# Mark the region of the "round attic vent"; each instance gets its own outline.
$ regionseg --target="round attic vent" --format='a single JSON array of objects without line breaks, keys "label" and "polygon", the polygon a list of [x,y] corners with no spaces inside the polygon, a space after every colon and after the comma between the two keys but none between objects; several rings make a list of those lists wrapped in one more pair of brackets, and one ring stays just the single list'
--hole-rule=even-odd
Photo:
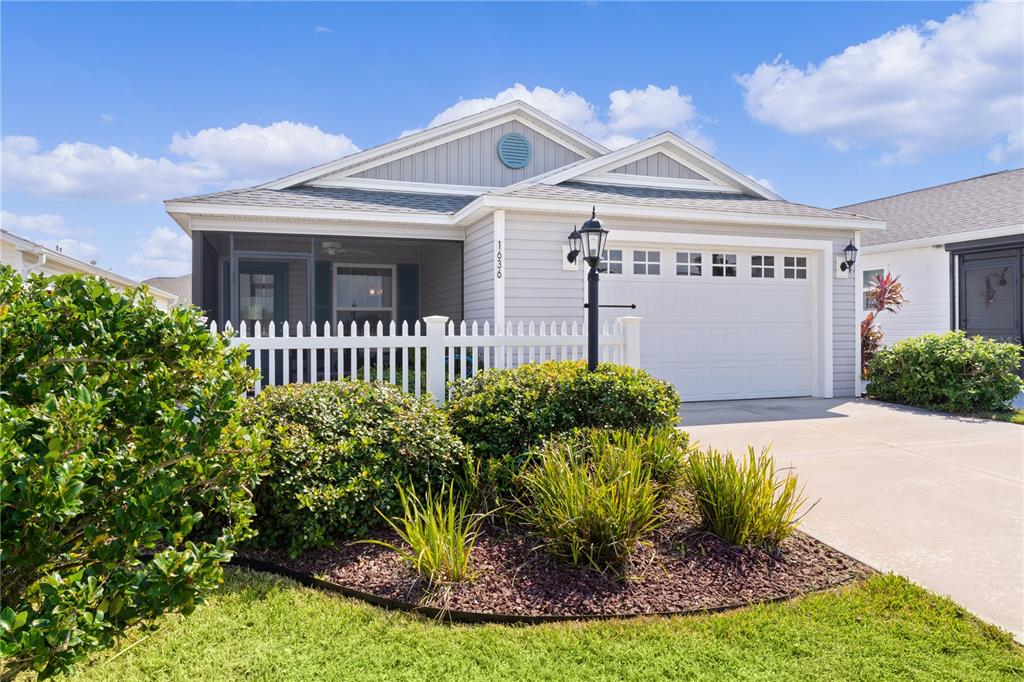
[{"label": "round attic vent", "polygon": [[531,152],[530,142],[522,135],[518,133],[508,133],[499,140],[497,147],[498,156],[504,165],[511,169],[520,169],[525,167],[530,160]]}]

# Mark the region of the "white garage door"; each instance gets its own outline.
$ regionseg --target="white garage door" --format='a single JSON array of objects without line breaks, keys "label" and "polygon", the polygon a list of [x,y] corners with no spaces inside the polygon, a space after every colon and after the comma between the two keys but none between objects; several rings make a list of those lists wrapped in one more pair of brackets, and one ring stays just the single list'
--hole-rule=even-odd
[{"label": "white garage door", "polygon": [[[812,394],[814,333],[813,326],[812,257],[808,252],[763,250],[754,252],[726,248],[611,245],[608,252],[609,273],[602,277],[602,303],[615,304],[636,303],[641,322],[641,364],[644,369],[675,384],[684,401],[803,396]],[[605,315],[621,312],[606,308]]]}]

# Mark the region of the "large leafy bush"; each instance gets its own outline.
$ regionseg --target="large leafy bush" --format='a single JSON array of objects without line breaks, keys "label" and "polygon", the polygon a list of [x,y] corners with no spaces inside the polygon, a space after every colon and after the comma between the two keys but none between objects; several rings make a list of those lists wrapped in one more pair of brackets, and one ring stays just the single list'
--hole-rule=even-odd
[{"label": "large leafy bush", "polygon": [[360,538],[383,521],[377,510],[387,516],[401,515],[402,505],[395,483],[409,484],[416,493],[439,489],[466,465],[467,450],[451,432],[443,413],[426,398],[418,399],[391,385],[354,381],[270,387],[253,400],[247,411],[247,422],[265,422],[271,443],[271,469],[256,493],[258,538],[261,544],[287,548],[293,556],[328,543],[334,538]]},{"label": "large leafy bush", "polygon": [[[243,362],[243,353],[208,331],[195,308],[161,311],[144,291],[117,292],[102,280],[77,276],[33,277],[26,283],[7,266],[0,269],[0,381],[0,444],[2,477],[0,512],[2,516],[0,645],[5,677],[32,668],[45,677],[67,668],[87,652],[108,646],[125,628],[171,610],[189,612],[201,599],[202,592],[221,580],[220,563],[228,559],[233,543],[250,535],[251,496],[266,446],[257,427],[243,427],[238,409],[240,397],[255,377]],[[212,534],[202,541],[194,536],[205,509]],[[152,561],[140,561],[139,554],[153,553]]]},{"label": "large leafy bush", "polygon": [[953,412],[971,412],[1003,409],[1024,387],[1018,375],[1021,360],[1020,345],[967,336],[961,330],[942,334],[928,334],[902,340],[877,352],[869,366],[869,395],[878,399]]},{"label": "large leafy bush", "polygon": [[453,430],[482,459],[497,459],[520,456],[547,436],[587,427],[633,430],[676,425],[680,399],[671,383],[655,379],[644,371],[614,364],[600,364],[595,372],[588,372],[585,362],[552,361],[525,365],[513,369],[484,371],[473,377],[455,383],[448,408]]}]

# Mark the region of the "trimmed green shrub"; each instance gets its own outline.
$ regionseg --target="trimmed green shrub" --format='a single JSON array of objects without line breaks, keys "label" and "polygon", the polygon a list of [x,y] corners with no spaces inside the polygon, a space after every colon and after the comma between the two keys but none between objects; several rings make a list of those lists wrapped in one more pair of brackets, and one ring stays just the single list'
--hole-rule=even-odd
[{"label": "trimmed green shrub", "polygon": [[451,432],[444,415],[428,398],[418,399],[389,384],[345,381],[269,387],[252,400],[246,414],[251,423],[265,421],[271,444],[271,469],[256,491],[258,543],[287,548],[292,557],[312,548],[324,546],[337,538],[360,538],[382,522],[374,507],[389,517],[402,512],[401,499],[395,487],[396,481],[409,481],[418,494],[432,485],[437,490],[463,468],[469,452]]},{"label": "trimmed green shrub", "polygon": [[774,459],[768,454],[769,448],[764,448],[758,457],[749,445],[747,455],[743,458],[734,457],[731,452],[721,453],[713,449],[691,452],[684,468],[684,484],[693,495],[703,526],[725,541],[735,546],[754,547],[776,550],[795,528],[806,500],[799,489],[795,474],[788,470],[783,477],[778,477]]},{"label": "trimmed green shrub", "polygon": [[[161,311],[143,289],[118,292],[102,279],[77,276],[31,277],[26,283],[7,266],[0,268],[0,383],[0,451],[2,538],[0,542],[0,646],[5,678],[32,668],[43,678],[66,670],[87,653],[110,646],[125,629],[171,611],[190,612],[202,599],[202,594],[221,580],[220,564],[230,558],[233,543],[251,536],[252,490],[265,459],[265,444],[258,424],[242,425],[239,412],[240,395],[251,386],[256,375],[244,365],[244,352],[209,332],[196,308]],[[213,534],[203,541],[196,536],[201,520]]]},{"label": "trimmed green shrub", "polygon": [[470,513],[468,499],[455,496],[454,486],[449,485],[436,497],[429,487],[422,502],[413,489],[397,485],[402,508],[401,516],[393,518],[383,517],[400,538],[403,544],[397,545],[376,540],[367,540],[362,542],[381,545],[396,552],[402,560],[410,565],[429,581],[431,586],[471,579],[471,554],[485,515]]},{"label": "trimmed green shrub", "polygon": [[979,337],[967,337],[962,330],[940,334],[928,334],[902,340],[878,351],[869,364],[869,396],[882,400],[952,412],[996,411],[1003,409],[1024,387],[1024,383],[1017,374],[1021,360],[1020,348],[1017,344],[999,342]]},{"label": "trimmed green shrub", "polygon": [[471,447],[478,459],[520,458],[528,449],[537,445],[547,436],[587,427],[633,430],[676,425],[680,400],[672,384],[654,378],[644,371],[610,363],[600,364],[595,372],[588,372],[585,362],[553,361],[526,365],[513,369],[483,371],[473,377],[455,383],[447,407],[454,432]]},{"label": "trimmed green shrub", "polygon": [[526,470],[521,479],[524,496],[517,515],[541,538],[543,546],[555,556],[573,565],[585,563],[599,570],[622,574],[632,552],[640,541],[662,522],[661,496],[640,448],[608,446],[610,442],[589,448],[575,439],[552,439],[539,449],[537,463]]}]

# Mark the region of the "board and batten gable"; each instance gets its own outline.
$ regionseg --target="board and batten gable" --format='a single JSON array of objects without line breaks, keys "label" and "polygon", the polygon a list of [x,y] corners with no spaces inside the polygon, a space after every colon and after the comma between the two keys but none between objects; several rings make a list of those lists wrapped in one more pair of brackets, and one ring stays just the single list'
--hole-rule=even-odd
[{"label": "board and batten gable", "polygon": [[[510,322],[584,322],[585,281],[583,272],[563,269],[563,246],[573,225],[561,216],[509,212],[506,219],[506,236],[505,319]],[[727,228],[675,223],[671,221],[645,221],[615,218],[603,221],[616,241],[630,243],[629,232],[672,232],[713,235],[722,238],[722,245],[728,245],[731,237],[757,237],[828,240],[832,243],[832,260],[822,265],[832,271],[832,306],[833,396],[854,396],[857,351],[856,336],[857,319],[855,275],[843,278],[834,276],[835,257],[843,255],[843,250],[854,236],[852,230],[820,230],[801,228],[731,226]],[[674,267],[671,253],[676,247],[662,246],[664,267]],[[612,310],[604,314],[607,319],[629,314],[644,315],[641,308],[635,312]],[[643,303],[638,301],[602,300],[609,304]],[[467,299],[469,295],[469,281],[467,277]]]},{"label": "board and batten gable", "polygon": [[698,180],[706,180],[708,179],[660,151],[651,155],[629,163],[614,169],[609,172],[616,174],[651,177],[672,178]]},{"label": "board and batten gable", "polygon": [[[362,171],[350,176],[342,174],[327,176],[321,180],[328,181],[348,177],[363,179],[486,187],[504,187],[562,167],[583,159],[581,155],[547,136],[518,121],[509,121]],[[499,140],[508,133],[518,133],[527,139],[531,148],[530,161],[521,169],[508,168],[499,158],[497,148]]]}]

